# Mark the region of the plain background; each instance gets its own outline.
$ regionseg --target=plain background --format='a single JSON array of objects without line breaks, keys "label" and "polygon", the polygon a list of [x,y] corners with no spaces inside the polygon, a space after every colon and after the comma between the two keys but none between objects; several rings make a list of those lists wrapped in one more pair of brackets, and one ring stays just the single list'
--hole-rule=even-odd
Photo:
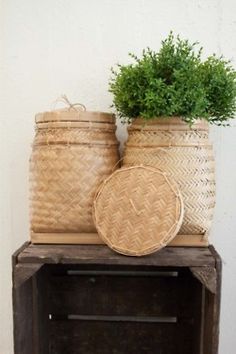
[{"label": "plain background", "polygon": [[[28,206],[28,162],[33,134],[34,116],[38,111],[50,110],[57,97],[65,93],[74,102],[81,101],[91,110],[109,110],[112,99],[107,89],[111,66],[118,62],[127,64],[129,51],[140,54],[142,49],[148,46],[155,50],[159,49],[161,39],[165,38],[171,29],[182,36],[192,41],[199,40],[207,55],[212,53],[223,54],[234,61],[236,50],[236,0],[78,0],[0,0],[1,45],[0,76],[0,110],[1,114],[0,165],[0,211],[1,223],[0,248],[0,354],[12,354],[11,267],[11,253],[29,237]],[[220,348],[220,354],[234,354],[236,346],[236,212],[236,135],[235,122],[231,128],[211,128],[211,135],[215,147],[217,176],[217,203],[211,237],[211,241],[220,253],[224,261]],[[125,136],[124,128],[119,130],[119,136]]]}]

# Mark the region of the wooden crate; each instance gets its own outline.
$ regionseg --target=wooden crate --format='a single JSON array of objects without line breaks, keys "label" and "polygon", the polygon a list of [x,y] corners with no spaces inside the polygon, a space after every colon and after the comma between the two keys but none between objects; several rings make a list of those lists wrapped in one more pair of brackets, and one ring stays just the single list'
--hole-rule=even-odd
[{"label": "wooden crate", "polygon": [[155,254],[144,257],[126,257],[115,253],[105,246],[67,245],[38,245],[26,244],[13,255],[13,289],[14,335],[15,354],[144,354],[218,354],[218,346],[221,274],[221,261],[213,247],[205,248],[165,248]]}]

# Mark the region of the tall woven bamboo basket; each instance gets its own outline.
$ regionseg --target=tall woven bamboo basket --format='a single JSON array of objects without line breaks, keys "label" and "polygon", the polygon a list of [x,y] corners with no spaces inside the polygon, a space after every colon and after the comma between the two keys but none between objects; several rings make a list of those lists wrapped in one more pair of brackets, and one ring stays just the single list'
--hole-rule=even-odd
[{"label": "tall woven bamboo basket", "polygon": [[82,111],[71,109],[41,113],[36,116],[36,132],[32,148],[32,154],[30,160],[30,210],[31,240],[35,243],[80,243],[76,240],[81,237],[90,244],[90,239],[97,235],[92,216],[92,207],[94,196],[99,185],[111,172],[119,159],[118,150],[118,144],[115,134],[115,120],[113,115],[106,113]]},{"label": "tall woven bamboo basket", "polygon": [[191,128],[177,116],[173,118],[160,118],[148,121],[144,123],[144,119],[136,119],[128,129],[129,134],[124,153],[124,165],[130,166],[140,164],[156,167],[166,172],[175,179],[178,184],[183,197],[185,213],[182,225],[179,232],[179,240],[178,245],[191,246],[206,246],[208,243],[208,236],[213,216],[213,211],[215,203],[215,186],[213,150],[208,138],[208,123],[201,120],[197,121]]}]

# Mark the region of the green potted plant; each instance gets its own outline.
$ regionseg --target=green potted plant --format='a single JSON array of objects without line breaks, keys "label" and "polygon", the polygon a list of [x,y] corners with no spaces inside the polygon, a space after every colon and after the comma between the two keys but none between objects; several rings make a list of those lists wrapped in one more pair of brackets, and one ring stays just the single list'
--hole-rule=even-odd
[{"label": "green potted plant", "polygon": [[112,77],[110,81],[110,91],[113,95],[113,103],[119,117],[123,122],[131,123],[128,129],[129,135],[124,154],[124,165],[145,164],[155,166],[171,174],[178,183],[183,196],[186,214],[179,234],[184,235],[181,242],[186,245],[206,244],[212,218],[215,198],[214,158],[211,145],[208,139],[209,124],[228,125],[228,120],[234,117],[236,106],[236,73],[229,61],[215,55],[210,56],[206,60],[202,60],[202,48],[196,51],[197,43],[192,44],[187,40],[182,40],[179,36],[175,37],[172,32],[162,43],[158,53],[149,49],[143,51],[141,59],[131,53],[130,56],[135,62],[127,65],[118,65],[117,70],[112,69]]}]

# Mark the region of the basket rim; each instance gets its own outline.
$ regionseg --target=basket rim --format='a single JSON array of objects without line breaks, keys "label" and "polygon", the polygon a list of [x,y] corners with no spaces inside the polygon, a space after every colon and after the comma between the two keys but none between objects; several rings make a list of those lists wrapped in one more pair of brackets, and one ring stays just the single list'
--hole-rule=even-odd
[{"label": "basket rim", "polygon": [[115,122],[115,116],[113,113],[96,111],[85,111],[65,110],[53,110],[55,111],[50,111],[40,112],[35,115],[35,122],[37,123],[58,122],[99,122],[110,123],[114,124]]},{"label": "basket rim", "polygon": [[184,121],[183,120],[181,116],[162,116],[164,117],[159,116],[161,117],[156,117],[148,120],[141,117],[138,117],[134,119],[128,127],[128,130],[135,130],[135,128],[139,130],[141,129],[146,130],[181,130],[179,131],[185,130],[189,131],[194,130],[201,130],[208,131],[209,129],[209,123],[204,119],[199,118],[199,119],[194,122],[191,126]]}]

